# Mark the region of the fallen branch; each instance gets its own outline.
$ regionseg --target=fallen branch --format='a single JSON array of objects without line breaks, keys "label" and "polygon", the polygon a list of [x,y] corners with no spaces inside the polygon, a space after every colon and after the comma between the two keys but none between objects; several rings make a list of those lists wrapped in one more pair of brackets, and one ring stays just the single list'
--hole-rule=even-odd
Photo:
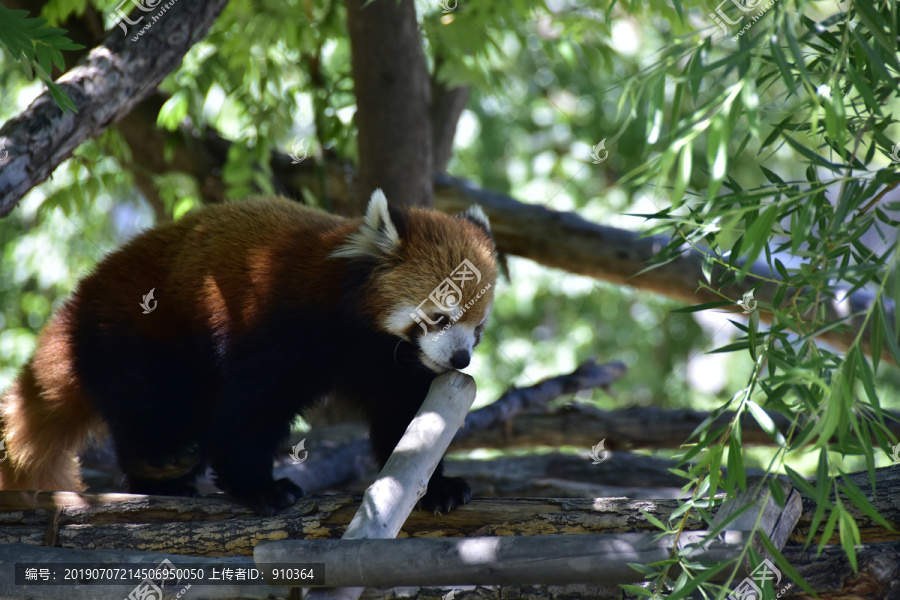
[{"label": "fallen branch", "polygon": [[593,359],[584,362],[572,373],[546,379],[526,388],[511,388],[496,401],[478,410],[471,412],[466,418],[464,428],[457,433],[453,440],[454,446],[474,434],[492,430],[495,436],[500,425],[507,424],[513,416],[528,409],[543,407],[548,403],[564,395],[595,388],[607,389],[615,381],[621,378],[626,372],[626,367],[620,361],[600,365]]}]

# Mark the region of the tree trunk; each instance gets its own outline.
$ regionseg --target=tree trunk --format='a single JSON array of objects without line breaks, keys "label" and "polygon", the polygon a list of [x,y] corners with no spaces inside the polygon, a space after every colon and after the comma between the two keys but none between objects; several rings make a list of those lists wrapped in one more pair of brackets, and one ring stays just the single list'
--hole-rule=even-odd
[{"label": "tree trunk", "polygon": [[346,0],[352,67],[357,105],[356,122],[358,130],[359,175],[356,197],[360,214],[374,189],[381,187],[393,206],[432,206],[432,141],[430,121],[430,82],[413,0]]}]

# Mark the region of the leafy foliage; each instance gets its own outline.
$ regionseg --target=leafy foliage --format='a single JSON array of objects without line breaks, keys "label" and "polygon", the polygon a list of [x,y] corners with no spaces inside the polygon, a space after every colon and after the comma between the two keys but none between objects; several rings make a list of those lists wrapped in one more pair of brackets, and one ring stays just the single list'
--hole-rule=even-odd
[{"label": "leafy foliage", "polygon": [[[811,531],[824,527],[820,549],[835,532],[852,562],[860,534],[848,508],[854,505],[876,520],[878,515],[844,473],[888,463],[895,443],[885,423],[897,405],[900,324],[892,314],[900,295],[897,201],[900,127],[894,115],[900,106],[899,8],[892,0],[866,0],[837,4],[790,0],[771,2],[590,2],[517,0],[503,3],[460,2],[452,13],[443,13],[437,2],[417,3],[430,64],[441,80],[475,86],[461,122],[451,171],[497,191],[604,223],[672,235],[658,261],[665,262],[692,245],[710,253],[709,265],[725,269],[726,278],[697,282],[716,291],[732,280],[775,287],[774,295],[746,319],[717,316],[713,307],[678,313],[674,302],[511,260],[511,283],[501,287],[484,345],[473,364],[485,402],[511,383],[523,385],[574,367],[590,355],[624,360],[632,369],[616,397],[590,398],[605,408],[653,403],[747,413],[776,440],[774,452],[742,448],[740,421],[713,430],[709,419],[680,451],[688,501],[660,528],[678,536],[691,513],[707,518],[722,497],[748,488],[748,467],[780,474],[819,502]],[[214,129],[232,142],[224,172],[230,198],[271,192],[270,149],[287,150],[304,138],[319,161],[355,158],[354,97],[342,1],[233,0],[210,33],[161,86],[171,96],[158,114],[157,125],[170,131]],[[0,227],[1,376],[9,377],[56,301],[88,265],[150,214],[134,187],[135,168],[127,146],[114,131],[86,145]],[[628,591],[646,597],[725,596],[726,587],[708,582],[715,570],[679,554],[662,564],[641,567],[654,582]],[[47,72],[66,39],[17,14],[18,43],[7,47],[15,57]],[[152,180],[165,205],[157,215],[177,216],[198,202],[201,183],[174,166]],[[873,302],[843,317],[831,318],[824,304],[853,289],[870,293]],[[35,93],[21,77],[21,66],[0,62],[0,83],[23,98]],[[42,14],[54,24],[85,9],[85,0],[51,0]],[[840,327],[856,330],[855,343],[841,352],[820,342],[818,333]],[[787,432],[777,432],[766,412],[783,412],[793,423]],[[590,153],[602,142],[609,155],[598,163]],[[792,576],[790,566],[775,552],[778,568]],[[22,107],[0,106],[0,118]],[[107,12],[110,4],[96,0],[90,5]],[[867,346],[888,350],[867,355]],[[778,500],[778,485],[767,490]]]},{"label": "leafy foliage", "polygon": [[47,19],[41,18],[28,18],[28,10],[12,10],[0,5],[0,46],[5,50],[23,66],[29,80],[36,74],[48,88],[54,100],[63,108],[77,112],[73,103],[59,86],[54,83],[51,76],[52,66],[63,69],[64,65],[61,50],[79,50],[84,47],[74,43],[64,35],[66,31],[58,28],[46,27]]}]

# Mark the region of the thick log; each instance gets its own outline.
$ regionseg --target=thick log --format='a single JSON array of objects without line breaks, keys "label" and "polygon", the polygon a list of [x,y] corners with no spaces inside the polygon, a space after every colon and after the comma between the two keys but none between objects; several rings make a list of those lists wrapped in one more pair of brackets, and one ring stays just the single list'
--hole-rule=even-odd
[{"label": "thick log", "polygon": [[494,402],[469,414],[466,418],[464,428],[457,433],[454,439],[454,445],[464,444],[463,440],[479,433],[491,432],[494,437],[499,426],[507,426],[514,416],[528,409],[542,409],[550,402],[564,395],[596,388],[608,389],[611,384],[625,375],[627,369],[624,364],[618,361],[598,365],[594,359],[588,359],[571,373],[548,378],[528,387],[510,389]]},{"label": "thick log", "polygon": [[[643,533],[576,535],[497,536],[471,538],[393,539],[352,539],[346,534],[342,540],[305,540],[261,542],[253,552],[257,565],[328,562],[328,568],[315,585],[347,586],[480,584],[622,583],[643,581],[644,577],[632,564],[647,565],[667,560],[676,549],[691,561],[717,563],[726,562],[744,556],[743,548],[759,531],[764,532],[777,549],[781,549],[800,516],[800,497],[788,483],[781,486],[787,500],[783,509],[772,499],[764,478],[748,479],[746,491],[722,506],[712,523],[722,533],[714,535],[707,531],[663,535]],[[267,575],[267,580],[276,585],[290,585],[294,582],[282,576]],[[743,575],[753,570],[749,563],[742,563]]]},{"label": "thick log", "polygon": [[[499,449],[570,446],[589,448],[602,439],[606,440],[605,449],[624,449],[671,448],[677,447],[689,440],[692,433],[703,421],[710,417],[710,413],[688,409],[663,409],[656,407],[641,407],[622,410],[606,411],[579,404],[565,405],[551,412],[524,412],[511,419],[500,429],[476,430],[467,435],[457,436],[451,447],[451,451],[485,448]],[[748,412],[740,416],[743,446],[772,445],[777,444]],[[767,412],[777,429],[786,434],[790,428],[790,421],[780,412]],[[712,422],[712,429],[724,427],[734,419],[734,412],[724,412]],[[900,422],[889,417],[885,421],[889,430],[900,439]]]},{"label": "thick log", "polygon": [[[821,555],[817,557],[815,547],[804,551],[798,546],[788,546],[783,549],[783,554],[789,562],[806,580],[818,595],[818,600],[895,600],[900,597],[900,542],[880,544],[865,544],[857,547],[860,573],[854,573],[842,548],[837,545],[826,546]],[[394,590],[387,588],[368,588],[362,600],[402,597],[408,600],[440,600],[447,597],[456,600],[569,600],[576,598],[583,600],[619,600],[636,596],[624,596],[619,586],[592,584],[569,584],[563,585],[520,586],[469,586],[405,588]],[[790,586],[778,600],[815,600],[795,584],[785,577],[777,586],[777,591]]]},{"label": "thick log", "polygon": [[[783,549],[784,556],[807,581],[822,600],[894,600],[900,593],[900,542],[878,544],[866,544],[856,547],[860,571],[855,574],[842,548],[837,545],[828,545],[818,557],[815,548],[804,550],[799,546],[788,546]],[[183,567],[190,562],[209,564],[215,561],[208,558],[196,559],[184,556],[100,550],[84,551],[21,545],[0,546],[0,597],[7,598],[23,597],[52,600],[93,600],[98,597],[127,598],[133,586],[120,590],[113,586],[29,586],[26,594],[12,593],[7,588],[13,580],[7,570],[8,563],[43,562],[50,564],[107,560],[114,563],[149,564],[154,567],[164,556],[177,566]],[[369,600],[397,597],[425,600],[440,600],[448,597],[457,600],[483,600],[536,599],[569,600],[576,597],[585,600],[620,600],[623,594],[618,586],[591,584],[561,584],[534,586],[466,586],[414,588],[405,587],[395,593],[389,588],[368,588],[361,598]],[[262,586],[215,585],[211,586],[191,586],[189,597],[201,600],[208,598],[283,598],[287,590]],[[793,600],[814,600],[797,585],[793,585],[781,598]],[[247,557],[215,559],[236,567],[252,566],[253,562]]]},{"label": "thick log", "polygon": [[[258,541],[266,539],[325,539],[341,537],[360,506],[360,498],[347,495],[309,496],[290,509],[273,517],[260,517],[221,496],[217,498],[179,498],[122,494],[95,495],[64,492],[37,492],[0,491],[0,543],[43,544],[45,532],[55,511],[59,509],[57,545],[68,548],[162,551],[199,556],[249,555]],[[660,501],[623,499],[478,499],[445,515],[436,516],[426,511],[412,511],[398,537],[410,537],[651,532],[656,528],[641,514],[643,510],[664,521],[678,507],[675,500]],[[701,529],[704,523],[693,516],[688,522],[688,529]],[[125,528],[130,535],[121,535]]]},{"label": "thick log", "polygon": [[585,498],[609,497],[650,498],[679,498],[685,480],[669,471],[677,465],[677,461],[623,452],[604,452],[604,461],[596,465],[586,449],[575,455],[558,452],[538,453],[521,456],[505,456],[488,461],[472,459],[447,461],[448,473],[463,475],[470,484],[475,495],[481,497],[556,497]]},{"label": "thick log", "polygon": [[[809,584],[818,595],[818,600],[894,600],[900,597],[900,543],[864,544],[856,548],[858,572],[854,571],[841,545],[829,545],[824,548],[821,555],[817,555],[817,548],[813,547],[805,550],[800,547],[785,548],[783,554],[788,561]],[[788,593],[781,597],[799,600],[815,600],[795,584]]]},{"label": "thick log", "polygon": [[[284,513],[268,518],[259,517],[225,498],[170,498],[122,494],[100,495],[59,492],[31,492],[1,491],[0,496],[0,543],[44,544],[45,531],[58,508],[58,545],[69,548],[167,551],[200,556],[249,555],[257,542],[264,539],[324,539],[340,537],[361,504],[349,495],[309,496]],[[422,511],[411,513],[398,537],[412,537],[653,532],[655,528],[640,512],[645,511],[665,522],[678,505],[677,500],[642,500],[622,498],[568,499],[523,498],[515,499],[478,499],[441,517]],[[858,525],[863,543],[897,542],[900,538],[900,506],[894,500],[900,496],[900,467],[877,469],[877,493],[872,492],[866,472],[850,476],[878,511],[895,529],[887,530],[854,507],[849,500],[843,501]],[[814,498],[803,497],[801,518],[791,537],[791,542],[804,543],[817,505]],[[685,527],[690,531],[704,528],[702,521],[692,515]],[[840,543],[836,531],[828,542]],[[121,535],[125,525],[130,535]]]},{"label": "thick log", "polygon": [[[630,583],[643,581],[643,575],[629,564],[649,564],[669,559],[674,544],[692,560],[707,562],[722,562],[737,559],[748,535],[737,531],[730,542],[713,541],[699,544],[709,532],[697,532],[675,541],[674,535],[628,534],[411,539],[345,540],[300,540],[260,543],[253,554],[258,565],[291,563],[301,557],[304,562],[322,563],[328,560],[328,568],[319,584],[336,586],[435,585],[482,585],[570,583]],[[275,585],[290,585],[283,577],[269,577],[269,581]]]}]

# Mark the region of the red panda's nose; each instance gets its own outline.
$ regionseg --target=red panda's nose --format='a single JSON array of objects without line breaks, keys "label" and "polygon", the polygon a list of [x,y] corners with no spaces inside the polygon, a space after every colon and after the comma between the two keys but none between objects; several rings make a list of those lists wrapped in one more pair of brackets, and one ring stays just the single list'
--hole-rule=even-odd
[{"label": "red panda's nose", "polygon": [[450,360],[451,366],[455,369],[462,369],[468,366],[470,362],[470,353],[466,350],[460,350],[453,354]]}]

